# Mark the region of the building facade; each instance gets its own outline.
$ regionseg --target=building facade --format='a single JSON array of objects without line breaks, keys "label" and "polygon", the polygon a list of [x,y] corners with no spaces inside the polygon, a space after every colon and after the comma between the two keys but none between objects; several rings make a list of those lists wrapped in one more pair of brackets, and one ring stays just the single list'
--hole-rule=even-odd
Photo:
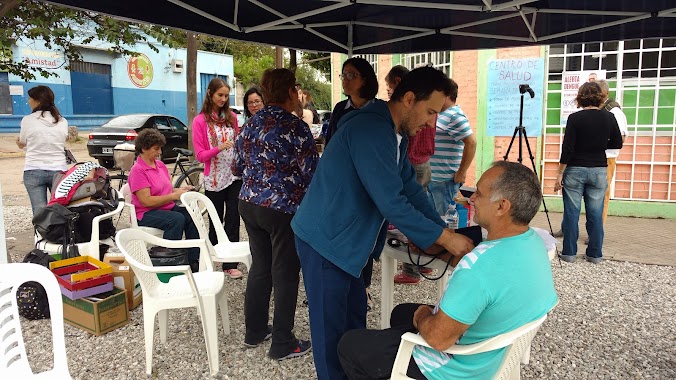
[{"label": "building facade", "polygon": [[[610,97],[619,101],[628,120],[629,133],[617,161],[617,171],[611,187],[611,199],[609,210],[610,215],[676,218],[676,39],[654,39],[618,42],[544,46],[450,52],[435,52],[415,54],[364,56],[374,67],[380,83],[378,98],[387,99],[384,77],[392,66],[400,64],[410,69],[424,65],[431,65],[443,71],[459,84],[458,103],[468,116],[478,142],[476,158],[467,176],[467,184],[472,186],[493,161],[503,159],[512,139],[511,133],[495,133],[494,127],[496,110],[510,117],[503,124],[518,126],[519,93],[516,84],[530,80],[531,87],[540,89],[532,100],[526,95],[524,102],[524,125],[537,119],[537,133],[529,136],[528,141],[532,151],[537,171],[541,178],[546,203],[550,210],[563,211],[561,197],[553,191],[565,126],[566,108],[570,107],[567,100],[570,91],[565,82],[573,73],[584,74],[583,82],[587,80],[587,74],[593,73],[608,80],[611,88]],[[332,54],[333,103],[343,98],[338,77],[346,55]],[[498,91],[509,91],[509,112],[498,109],[505,101]],[[514,161],[518,159],[518,141],[509,152],[508,159]],[[524,143],[522,158],[524,165],[532,166]],[[541,80],[533,83],[530,75],[537,71]],[[491,72],[498,66],[502,68],[499,73]],[[526,64],[531,65],[534,70],[527,70]]]},{"label": "building facade", "polygon": [[[71,124],[85,130],[99,126],[114,116],[132,113],[161,113],[175,116],[187,124],[186,79],[186,50],[169,48],[155,43],[159,51],[155,52],[146,44],[139,44],[133,49],[140,54],[134,58],[107,52],[107,45],[94,43],[79,48],[84,61],[71,63],[69,70],[62,54],[48,50],[41,41],[33,41],[12,47],[12,59],[55,72],[57,77],[44,78],[39,76],[28,83],[14,75],[0,71],[0,132],[18,132],[21,118],[31,112],[27,103],[28,98],[27,91],[32,87],[39,85],[49,86],[55,93],[56,106]],[[198,111],[207,85],[213,77],[222,77],[232,86],[234,77],[233,56],[199,51],[197,61],[197,71]],[[236,95],[233,87],[230,95],[232,105]]]}]

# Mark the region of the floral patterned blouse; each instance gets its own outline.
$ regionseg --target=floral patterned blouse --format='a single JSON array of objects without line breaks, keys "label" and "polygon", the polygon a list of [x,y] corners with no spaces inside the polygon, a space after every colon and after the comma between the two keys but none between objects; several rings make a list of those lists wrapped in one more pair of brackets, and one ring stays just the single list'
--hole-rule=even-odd
[{"label": "floral patterned blouse", "polygon": [[[239,178],[233,175],[231,169],[234,156],[234,149],[230,148],[219,152],[216,156],[211,159],[211,169],[209,174],[204,177],[205,189],[209,191],[220,191],[226,188]],[[227,141],[234,141],[235,137],[235,129],[225,124],[209,124],[207,128],[208,139],[211,148],[215,148]]]},{"label": "floral patterned blouse", "polygon": [[242,177],[243,183],[239,199],[288,214],[294,214],[302,200],[314,174],[319,158],[311,132],[307,124],[300,119],[278,106],[270,105],[260,110],[244,124],[235,143],[235,154],[233,166],[233,173]]}]

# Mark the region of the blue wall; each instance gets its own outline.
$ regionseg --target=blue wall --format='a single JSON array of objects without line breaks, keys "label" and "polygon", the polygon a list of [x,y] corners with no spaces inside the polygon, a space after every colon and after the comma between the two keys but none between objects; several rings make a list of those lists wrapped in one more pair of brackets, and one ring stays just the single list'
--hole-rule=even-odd
[{"label": "blue wall", "polygon": [[[153,79],[146,88],[139,88],[130,80],[127,68],[129,58],[105,52],[106,44],[94,41],[91,45],[96,48],[82,48],[83,61],[110,65],[113,107],[111,115],[74,115],[74,111],[70,72],[64,69],[65,64],[50,70],[59,76],[46,78],[39,77],[35,81],[25,82],[15,75],[9,75],[9,84],[23,86],[23,95],[12,95],[13,115],[0,115],[0,132],[19,132],[22,117],[31,112],[27,104],[28,97],[27,90],[40,84],[48,86],[55,92],[55,103],[70,125],[78,126],[82,131],[97,127],[114,116],[132,113],[160,113],[173,115],[187,124],[186,85],[186,72],[174,72],[171,64],[172,60],[183,60],[185,69],[186,55],[185,49],[172,49],[155,43],[160,51],[156,53],[143,43],[134,47],[136,51],[146,55],[152,63],[153,71]],[[234,76],[233,60],[232,56],[200,51],[198,53],[196,86],[198,90],[202,87],[200,80],[201,74],[226,76],[232,80]],[[34,57],[41,58],[53,54],[49,59],[59,62],[59,56],[50,52],[41,41],[32,41],[27,44],[12,47],[13,60],[23,60]],[[203,99],[199,91],[197,95],[198,101],[197,108],[199,112]],[[234,86],[231,92],[231,104],[234,104],[235,95]]]}]

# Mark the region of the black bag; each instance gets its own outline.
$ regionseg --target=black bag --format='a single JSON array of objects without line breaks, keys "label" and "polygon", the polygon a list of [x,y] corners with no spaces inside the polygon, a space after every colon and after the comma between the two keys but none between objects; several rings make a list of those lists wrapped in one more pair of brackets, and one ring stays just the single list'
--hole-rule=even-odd
[{"label": "black bag", "polygon": [[[109,211],[106,206],[99,204],[91,204],[75,207],[68,207],[69,210],[78,214],[78,217],[75,223],[75,235],[74,239],[76,243],[86,242],[90,240],[91,236],[93,219],[97,216],[102,215]],[[112,219],[105,219],[99,222],[99,239],[102,240],[106,239],[115,235],[116,231]]]},{"label": "black bag", "polygon": [[177,249],[155,246],[150,248],[148,252],[153,266],[169,266],[188,265],[188,261],[187,250],[183,249]]},{"label": "black bag", "polygon": [[[33,320],[46,318],[50,318],[49,304],[46,292],[43,286],[36,282],[31,281],[23,284],[19,287],[16,294],[17,298],[18,314],[28,319]],[[25,256],[22,263],[32,263],[44,266],[48,268],[50,262],[55,261],[47,252],[39,249],[34,249]]]},{"label": "black bag", "polygon": [[80,256],[76,244],[76,223],[79,217],[79,214],[70,210],[62,205],[55,203],[42,208],[38,209],[33,217],[32,222],[36,230],[42,238],[50,242],[62,242],[62,249],[61,253],[63,258],[70,258]]}]

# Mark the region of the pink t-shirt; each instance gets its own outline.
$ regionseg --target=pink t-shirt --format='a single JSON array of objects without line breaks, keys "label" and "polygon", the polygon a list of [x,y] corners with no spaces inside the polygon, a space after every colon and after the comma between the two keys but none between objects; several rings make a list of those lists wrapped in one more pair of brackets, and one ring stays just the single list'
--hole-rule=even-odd
[{"label": "pink t-shirt", "polygon": [[131,202],[136,207],[136,212],[137,220],[141,220],[145,212],[153,209],[166,210],[170,210],[174,207],[175,202],[171,201],[159,207],[151,208],[143,206],[137,197],[136,192],[145,188],[150,188],[150,196],[161,196],[173,193],[173,188],[167,167],[162,161],[155,160],[155,168],[151,167],[139,156],[129,172],[128,179],[129,186],[132,193]]}]

